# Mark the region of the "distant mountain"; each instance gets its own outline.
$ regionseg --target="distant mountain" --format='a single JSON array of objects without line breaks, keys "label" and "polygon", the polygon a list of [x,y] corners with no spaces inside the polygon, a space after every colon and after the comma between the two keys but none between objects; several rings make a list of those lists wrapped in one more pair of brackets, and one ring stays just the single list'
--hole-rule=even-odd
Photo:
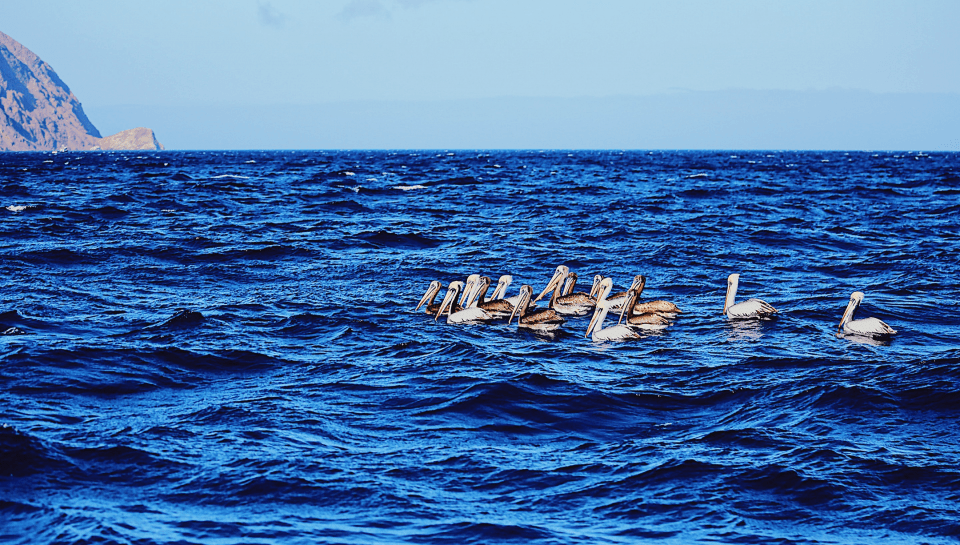
[{"label": "distant mountain", "polygon": [[105,149],[164,149],[149,129],[133,129],[104,138],[86,116],[80,103],[51,67],[28,49],[0,31],[0,151],[38,151],[63,149],[78,150]]}]

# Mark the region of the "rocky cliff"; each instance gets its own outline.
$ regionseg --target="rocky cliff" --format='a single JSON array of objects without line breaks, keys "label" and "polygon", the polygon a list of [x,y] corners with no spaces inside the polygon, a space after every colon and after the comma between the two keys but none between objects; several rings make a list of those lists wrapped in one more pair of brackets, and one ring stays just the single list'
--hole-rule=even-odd
[{"label": "rocky cliff", "polygon": [[160,150],[164,149],[163,145],[156,139],[154,132],[149,128],[142,128],[129,129],[104,138],[99,139],[97,145],[92,149],[109,150]]},{"label": "rocky cliff", "polygon": [[150,129],[137,128],[104,138],[84,114],[81,104],[50,66],[28,49],[0,31],[0,151],[36,151],[64,149],[79,150],[102,149],[164,149]]}]

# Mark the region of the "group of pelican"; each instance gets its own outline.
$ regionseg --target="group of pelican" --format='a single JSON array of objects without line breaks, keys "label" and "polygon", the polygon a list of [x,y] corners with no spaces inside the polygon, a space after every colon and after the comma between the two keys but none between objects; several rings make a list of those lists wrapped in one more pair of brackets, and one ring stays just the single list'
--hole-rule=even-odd
[{"label": "group of pelican", "polygon": [[[646,277],[637,274],[626,291],[612,293],[613,279],[596,274],[589,292],[575,291],[578,278],[566,265],[557,266],[552,277],[540,294],[534,299],[532,286],[523,284],[518,295],[507,298],[505,294],[513,279],[511,275],[502,275],[489,299],[486,295],[492,283],[491,278],[472,273],[465,281],[451,281],[442,302],[434,303],[443,285],[438,281],[432,281],[415,309],[423,308],[437,320],[445,314],[447,322],[453,324],[482,323],[505,319],[509,325],[517,317],[517,326],[539,332],[553,332],[566,322],[565,316],[584,316],[592,313],[585,335],[595,341],[620,341],[640,338],[644,333],[661,331],[672,325],[681,311],[676,304],[665,300],[641,301],[640,297],[646,284]],[[730,320],[770,320],[779,313],[773,306],[759,299],[751,299],[735,304],[740,274],[731,274],[728,278],[723,313]],[[854,292],[840,322],[837,333],[887,339],[897,331],[877,318],[853,320],[853,316],[865,295],[861,292]],[[617,324],[603,327],[609,311],[620,312]],[[546,309],[536,309],[537,303],[551,293]]]}]

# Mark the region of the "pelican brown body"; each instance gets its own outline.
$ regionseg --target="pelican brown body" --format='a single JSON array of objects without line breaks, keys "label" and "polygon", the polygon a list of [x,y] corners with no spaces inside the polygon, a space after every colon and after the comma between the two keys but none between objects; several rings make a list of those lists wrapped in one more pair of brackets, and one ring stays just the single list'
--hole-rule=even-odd
[{"label": "pelican brown body", "polygon": [[672,322],[670,317],[676,315],[671,313],[661,313],[656,311],[634,314],[632,309],[636,308],[637,300],[641,292],[636,289],[631,289],[627,292],[625,301],[622,308],[619,323],[625,322],[626,324],[643,328],[647,328],[651,326],[669,326]]},{"label": "pelican brown body", "polygon": [[440,303],[433,303],[442,286],[441,282],[435,280],[431,282],[415,309],[415,310],[419,310],[420,307],[426,305],[425,310],[427,314],[435,315],[438,311],[440,307]]},{"label": "pelican brown body", "polygon": [[513,312],[515,307],[510,302],[505,299],[498,299],[486,301],[485,296],[491,283],[491,279],[483,275],[480,279],[479,288],[472,300],[467,302],[467,307],[476,307],[482,309],[491,315],[496,318],[506,318]]},{"label": "pelican brown body", "polygon": [[540,331],[551,331],[560,327],[566,321],[561,315],[551,308],[539,310],[528,311],[532,296],[532,287],[528,285],[522,285],[520,291],[520,300],[508,319],[508,324],[512,321],[514,316],[518,316],[518,327],[522,327]]},{"label": "pelican brown body", "polygon": [[663,300],[640,302],[638,298],[642,295],[646,282],[646,277],[642,275],[637,275],[633,288],[637,293],[634,304],[631,308],[632,315],[640,315],[652,313],[657,313],[673,317],[683,312],[677,305],[671,302]]},{"label": "pelican brown body", "polygon": [[475,307],[466,307],[456,311],[453,309],[457,302],[456,300],[464,286],[462,282],[457,281],[451,284],[445,296],[435,317],[436,321],[446,310],[447,316],[447,323],[455,324],[462,323],[479,323],[492,321],[494,318],[491,314],[482,309]]},{"label": "pelican brown body", "polygon": [[590,313],[596,304],[596,299],[589,294],[582,292],[575,292],[565,295],[561,295],[565,282],[570,274],[568,266],[562,265],[557,267],[556,271],[546,287],[533,302],[539,301],[548,293],[553,292],[548,308],[554,309],[558,313],[566,315],[585,315]]}]

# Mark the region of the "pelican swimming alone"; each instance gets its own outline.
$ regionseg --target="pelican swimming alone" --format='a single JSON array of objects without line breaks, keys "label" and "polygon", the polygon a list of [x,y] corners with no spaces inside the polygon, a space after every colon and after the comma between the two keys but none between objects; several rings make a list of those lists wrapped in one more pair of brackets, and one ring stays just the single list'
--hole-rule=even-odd
[{"label": "pelican swimming alone", "polygon": [[526,284],[521,286],[519,295],[520,299],[508,319],[508,324],[512,321],[514,316],[518,316],[518,327],[522,327],[541,332],[549,332],[557,329],[566,321],[563,317],[553,309],[534,310],[528,313],[532,297],[532,287]]},{"label": "pelican swimming alone", "polygon": [[560,295],[564,283],[569,274],[569,268],[563,264],[557,267],[553,276],[543,291],[534,301],[535,302],[543,298],[548,292],[553,292],[548,308],[552,308],[561,314],[568,315],[586,315],[593,309],[596,304],[596,300],[588,294],[583,292],[575,292],[568,295]]},{"label": "pelican swimming alone", "polygon": [[447,323],[477,323],[491,321],[495,318],[484,310],[476,307],[465,308],[455,311],[453,309],[457,299],[464,287],[464,283],[456,281],[451,283],[447,293],[441,303],[434,320],[438,320],[440,315],[447,310]]},{"label": "pelican swimming alone", "polygon": [[630,311],[635,315],[640,315],[654,312],[664,315],[669,318],[675,318],[678,313],[683,313],[674,303],[663,300],[659,300],[643,302],[638,301],[644,289],[646,281],[646,277],[638,274],[632,289],[636,290],[637,294],[636,301]]},{"label": "pelican swimming alone", "polygon": [[778,312],[775,308],[763,301],[758,299],[752,299],[739,303],[734,303],[739,281],[739,274],[736,273],[729,275],[724,307],[722,312],[730,319],[762,319],[760,320],[772,319]]},{"label": "pelican swimming alone", "polygon": [[853,293],[845,310],[838,328],[838,334],[842,332],[846,334],[866,336],[878,339],[886,339],[898,332],[879,319],[872,317],[862,319],[854,320],[853,317],[863,299],[864,293],[858,291]]}]

